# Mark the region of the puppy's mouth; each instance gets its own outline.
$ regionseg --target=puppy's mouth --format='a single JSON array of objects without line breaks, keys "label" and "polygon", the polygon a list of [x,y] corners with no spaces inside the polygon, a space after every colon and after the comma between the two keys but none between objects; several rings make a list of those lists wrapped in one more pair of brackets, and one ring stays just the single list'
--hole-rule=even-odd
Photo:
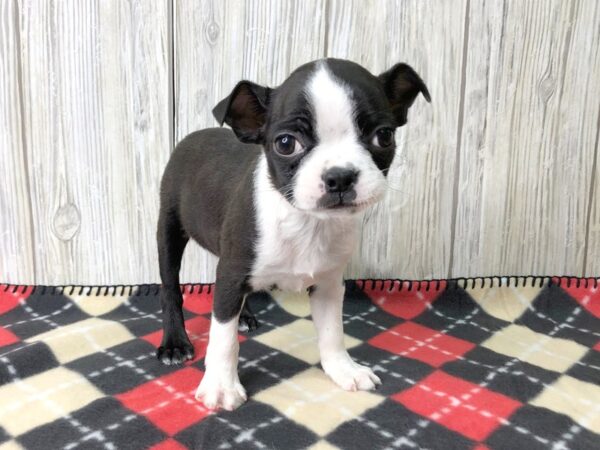
[{"label": "puppy's mouth", "polygon": [[357,213],[378,202],[382,197],[378,195],[374,195],[364,200],[360,201],[356,200],[357,195],[355,191],[349,191],[344,193],[333,193],[325,195],[318,201],[316,211],[326,212],[330,211],[334,211],[342,213]]},{"label": "puppy's mouth", "polygon": [[351,215],[362,211],[378,202],[382,196],[376,193],[365,199],[357,201],[357,196],[355,191],[351,195],[336,193],[324,194],[312,208],[301,208],[293,201],[291,202],[294,207],[302,211],[319,215],[324,214],[332,214],[337,215],[336,213],[344,215],[350,214]]},{"label": "puppy's mouth", "polygon": [[335,204],[329,206],[323,207],[320,209],[333,210],[340,210],[355,209],[360,206],[360,205],[354,202],[348,202],[341,200],[341,201]]},{"label": "puppy's mouth", "polygon": [[330,210],[339,210],[340,212],[353,213],[357,213],[364,210],[373,205],[377,203],[382,199],[383,195],[375,193],[373,195],[367,198],[360,201],[355,200],[349,203],[344,203],[339,206],[336,206],[332,208],[327,208]]},{"label": "puppy's mouth", "polygon": [[325,194],[321,197],[317,203],[318,210],[319,209],[337,210],[344,209],[355,208],[359,205],[355,202],[357,196],[356,191],[352,189],[348,191],[342,192],[334,192]]}]

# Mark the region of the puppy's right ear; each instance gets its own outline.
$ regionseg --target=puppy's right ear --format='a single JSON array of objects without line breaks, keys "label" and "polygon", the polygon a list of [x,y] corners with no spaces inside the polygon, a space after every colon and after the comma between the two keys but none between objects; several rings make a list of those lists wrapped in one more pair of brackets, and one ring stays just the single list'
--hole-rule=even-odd
[{"label": "puppy's right ear", "polygon": [[249,81],[241,81],[235,87],[229,96],[219,102],[212,111],[214,116],[220,125],[226,124],[230,126],[240,141],[248,143],[262,143],[267,114],[267,109],[269,102],[269,98],[272,91],[270,88],[261,86]]}]

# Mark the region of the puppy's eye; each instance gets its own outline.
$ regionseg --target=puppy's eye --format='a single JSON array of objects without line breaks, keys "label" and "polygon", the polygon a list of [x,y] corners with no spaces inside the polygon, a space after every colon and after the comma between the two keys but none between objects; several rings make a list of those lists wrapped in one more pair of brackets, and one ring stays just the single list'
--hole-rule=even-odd
[{"label": "puppy's eye", "polygon": [[279,136],[275,139],[274,148],[277,153],[282,156],[292,156],[301,152],[303,149],[302,145],[299,142],[294,136],[288,134],[284,134]]},{"label": "puppy's eye", "polygon": [[394,133],[393,129],[389,128],[381,128],[376,131],[374,138],[373,136],[372,145],[383,148],[389,147],[394,144]]}]

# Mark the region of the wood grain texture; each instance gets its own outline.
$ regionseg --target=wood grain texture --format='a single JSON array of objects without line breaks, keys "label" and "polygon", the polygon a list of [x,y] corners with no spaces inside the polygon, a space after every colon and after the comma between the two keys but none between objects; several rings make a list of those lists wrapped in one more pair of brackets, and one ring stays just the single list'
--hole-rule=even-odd
[{"label": "wood grain texture", "polygon": [[27,1],[21,3],[19,12],[22,49],[24,112],[33,215],[37,283],[117,283],[155,281],[158,277],[154,240],[157,213],[158,181],[170,149],[168,19],[167,2],[121,1]]},{"label": "wood grain texture", "polygon": [[[174,143],[192,131],[216,125],[210,110],[242,78],[277,86],[297,65],[326,55],[355,60],[377,74],[399,61],[408,62],[422,75],[432,93],[432,105],[419,98],[411,109],[408,124],[397,133],[398,151],[390,176],[388,197],[366,217],[361,240],[346,275],[352,277],[444,278],[450,276],[557,274],[600,276],[600,175],[598,169],[600,112],[600,3],[594,0],[492,0],[488,1],[356,0],[202,0],[197,2],[160,0],[2,0],[0,8],[0,282],[55,284],[109,284],[159,281],[155,237],[160,178]],[[190,244],[184,259],[182,281],[213,281],[216,259]]]},{"label": "wood grain texture", "polygon": [[381,1],[368,3],[359,1],[331,0],[329,8],[328,56],[352,59],[362,64],[374,73],[378,73],[401,61],[407,62],[423,77],[434,100],[428,105],[421,96],[409,111],[408,124],[397,132],[397,154],[390,172],[388,195],[366,218],[359,247],[347,272],[348,277],[389,277],[416,278],[446,277],[449,269],[449,254],[451,243],[452,198],[459,114],[464,21],[466,2]]},{"label": "wood grain texture", "polygon": [[[600,175],[598,171],[598,162],[600,154],[600,100],[600,44],[600,5],[592,1],[592,5],[587,5],[587,10],[581,16],[581,24],[577,33],[573,35],[583,43],[590,42],[584,57],[588,62],[590,69],[590,77],[588,81],[591,88],[586,87],[586,98],[590,105],[590,114],[594,113],[594,105],[596,108],[595,112],[597,122],[595,140],[595,152],[593,161],[586,161],[593,169],[589,203],[588,207],[587,242],[584,268],[586,276],[600,276]],[[586,26],[597,31],[591,39],[586,30]],[[587,94],[588,88],[591,95]]]},{"label": "wood grain texture", "polygon": [[28,169],[22,122],[23,114],[21,101],[19,36],[18,21],[18,6],[16,1],[8,0],[0,2],[0,81],[0,144],[0,276],[2,280],[10,282],[35,283],[35,270],[32,235],[32,222],[27,173]]},{"label": "wood grain texture", "polygon": [[[325,5],[323,0],[295,1],[257,0],[243,2],[226,0],[221,2],[205,0],[198,2],[179,1],[175,7],[175,136],[178,141],[192,131],[203,128],[217,126],[211,112],[214,105],[229,93],[238,81],[245,79],[272,86],[281,83],[293,69],[303,63],[323,56],[325,32]],[[187,247],[184,257],[181,281],[214,281],[217,259],[194,243]]]},{"label": "wood grain texture", "polygon": [[586,251],[584,269],[584,276],[593,277],[599,276],[600,272],[600,192],[600,176],[598,173],[598,157],[600,153],[600,118],[597,132],[594,162],[593,166],[594,168],[590,197],[590,204],[588,208],[588,216],[586,242]]},{"label": "wood grain texture", "polygon": [[598,118],[598,101],[600,97],[599,30],[598,2],[592,1],[539,1],[507,1],[471,2],[465,92],[465,118],[462,130],[456,227],[451,275],[470,276],[501,274],[583,274],[586,221]]}]

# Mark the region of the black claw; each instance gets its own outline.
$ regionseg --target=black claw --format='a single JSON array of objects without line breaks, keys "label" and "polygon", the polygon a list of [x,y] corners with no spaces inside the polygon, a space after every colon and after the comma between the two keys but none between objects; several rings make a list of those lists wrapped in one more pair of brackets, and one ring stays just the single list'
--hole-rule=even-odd
[{"label": "black claw", "polygon": [[167,365],[180,364],[187,360],[192,359],[194,355],[194,350],[189,340],[177,339],[166,339],[164,343],[157,349],[156,354],[157,358],[164,364]]},{"label": "black claw", "polygon": [[239,318],[238,330],[245,333],[254,331],[260,326],[256,318],[252,312],[250,308],[250,298],[247,298],[243,305]]},{"label": "black claw", "polygon": [[238,330],[245,333],[255,331],[260,325],[254,315],[250,314],[241,314],[239,320]]},{"label": "black claw", "polygon": [[181,364],[184,360],[183,356],[179,348],[174,348],[172,352],[172,357],[171,359],[174,364]]}]

